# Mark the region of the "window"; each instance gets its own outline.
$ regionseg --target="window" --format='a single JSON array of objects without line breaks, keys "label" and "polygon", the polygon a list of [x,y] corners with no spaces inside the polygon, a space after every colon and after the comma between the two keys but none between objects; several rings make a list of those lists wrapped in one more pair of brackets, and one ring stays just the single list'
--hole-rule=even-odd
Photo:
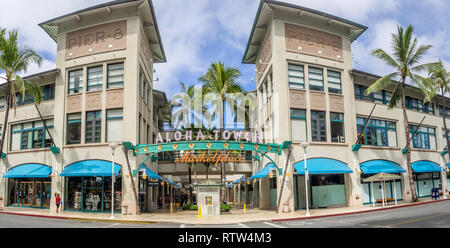
[{"label": "window", "polygon": [[20,150],[33,149],[49,147],[52,145],[50,134],[53,134],[53,119],[45,120],[47,127],[51,133],[47,132],[45,129],[43,121],[37,121],[18,124],[12,125],[11,144],[10,151]]},{"label": "window", "polygon": [[432,103],[428,103],[424,104],[422,100],[406,96],[406,105],[405,103],[406,108],[426,113],[434,114],[434,104]]},{"label": "window", "polygon": [[148,86],[147,82],[144,82],[143,95],[143,99],[144,103],[147,103],[147,96],[148,98],[147,92],[148,94],[147,88],[147,84]]},{"label": "window", "polygon": [[289,87],[293,89],[305,89],[304,72],[304,67],[301,65],[288,64],[288,75]]},{"label": "window", "polygon": [[67,117],[67,139],[66,143],[69,144],[80,144],[81,142],[81,113],[77,113],[75,114],[68,114]]},{"label": "window", "polygon": [[323,70],[320,68],[310,67],[308,68],[309,72],[309,89],[312,90],[319,91],[323,91]]},{"label": "window", "polygon": [[[376,146],[382,146],[397,147],[396,124],[397,123],[388,121],[381,120],[371,119],[367,125],[364,131],[360,137],[360,144]],[[367,120],[366,118],[357,117],[357,125],[358,135],[360,134]]]},{"label": "window", "polygon": [[341,113],[330,113],[330,117],[331,135],[331,141],[334,142],[343,143],[345,142],[344,129],[344,123],[343,114]]},{"label": "window", "polygon": [[328,91],[332,93],[336,93],[340,94],[342,93],[341,80],[341,73],[335,71],[329,70],[327,71],[328,83]]},{"label": "window", "polygon": [[3,109],[5,106],[5,97],[3,96],[1,97],[0,98],[0,109]]},{"label": "window", "polygon": [[[439,112],[439,116],[443,116],[444,108],[442,105],[440,105],[438,106]],[[446,117],[446,118],[449,117],[450,117],[450,108],[445,108]],[[0,100],[1,102],[1,98]]]},{"label": "window", "polygon": [[325,142],[327,141],[326,134],[326,127],[325,112],[319,111],[311,111],[311,121],[312,137],[312,141],[320,141]]},{"label": "window", "polygon": [[107,88],[119,88],[123,87],[124,79],[124,63],[122,62],[123,63],[110,64],[106,67],[108,67],[107,80]]},{"label": "window", "polygon": [[358,100],[363,100],[375,102],[383,104],[389,104],[389,103],[391,99],[392,95],[390,92],[383,90],[379,92],[372,93],[368,95],[364,95],[367,88],[366,86],[360,85],[355,84],[354,87],[355,99]]},{"label": "window", "polygon": [[50,84],[41,87],[43,92],[43,97],[41,98],[45,101],[46,100],[50,100],[55,98],[55,84]]},{"label": "window", "polygon": [[87,112],[86,115],[86,143],[97,143],[101,142],[101,111],[93,111],[91,112]]},{"label": "window", "polygon": [[82,92],[83,86],[83,70],[82,69],[78,70],[69,72],[69,79],[68,94],[73,94]]},{"label": "window", "polygon": [[139,93],[142,98],[143,98],[143,90],[145,82],[145,78],[144,78],[145,76],[142,71],[141,71],[139,75]]},{"label": "window", "polygon": [[[433,128],[425,127],[421,126],[417,131],[418,126],[412,125],[409,126],[410,130],[410,137],[414,134],[414,136],[412,139],[412,144],[413,148],[430,149],[436,149],[436,144],[435,129]],[[416,131],[415,135],[414,133]]]},{"label": "window", "polygon": [[151,92],[151,90],[150,85],[147,89],[147,99],[146,103],[149,108],[150,108],[150,102],[152,98],[151,95],[152,97]]},{"label": "window", "polygon": [[[443,128],[442,133],[443,133],[442,146],[445,151],[446,150],[448,149],[447,144],[446,136],[446,132]],[[450,130],[448,130],[448,139],[450,142]],[[0,136],[1,138],[1,134]]]},{"label": "window", "polygon": [[34,99],[33,95],[32,95],[28,93],[25,94],[25,99],[20,93],[16,94],[16,105],[18,106],[27,105],[25,104],[30,104],[34,103]]},{"label": "window", "polygon": [[306,114],[306,110],[300,109],[290,109],[291,124],[291,128],[292,140],[299,141],[307,141],[307,135]]},{"label": "window", "polygon": [[141,138],[142,130],[141,131],[142,125],[142,116],[143,115],[139,114],[138,125],[138,141],[139,145],[141,142]]},{"label": "window", "polygon": [[107,110],[106,122],[106,138],[107,142],[122,141],[123,117],[123,109],[114,109],[110,110]]},{"label": "window", "polygon": [[96,66],[98,67],[94,67],[88,68],[87,73],[87,91],[95,91],[102,90],[103,70],[103,66]]},{"label": "window", "polygon": [[268,90],[269,92],[268,87],[268,79],[267,76],[263,83],[264,85],[265,103],[266,102],[267,102],[269,97]]}]

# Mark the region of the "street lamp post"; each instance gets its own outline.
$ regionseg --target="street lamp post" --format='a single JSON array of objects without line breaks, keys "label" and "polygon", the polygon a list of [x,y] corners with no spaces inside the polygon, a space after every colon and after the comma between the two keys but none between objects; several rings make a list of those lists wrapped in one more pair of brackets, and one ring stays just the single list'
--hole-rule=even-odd
[{"label": "street lamp post", "polygon": [[307,158],[306,153],[308,144],[309,143],[305,142],[301,144],[304,150],[304,162],[305,180],[305,186],[306,210],[306,216],[310,216],[309,209],[308,192],[308,181],[309,175],[308,177],[307,162]]},{"label": "street lamp post", "polygon": [[112,153],[112,183],[111,200],[111,215],[110,219],[114,219],[114,191],[115,175],[114,171],[115,163],[115,156],[114,158],[115,152],[116,147],[117,149],[118,144],[114,143],[112,143],[108,145],[111,149]]}]

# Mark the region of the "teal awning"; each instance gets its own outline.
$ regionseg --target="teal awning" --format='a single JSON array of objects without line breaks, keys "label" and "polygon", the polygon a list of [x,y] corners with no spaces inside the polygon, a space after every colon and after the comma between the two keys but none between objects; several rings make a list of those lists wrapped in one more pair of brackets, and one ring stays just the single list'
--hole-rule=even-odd
[{"label": "teal awning", "polygon": [[365,174],[375,174],[383,172],[386,173],[402,173],[407,172],[399,165],[391,161],[385,160],[371,160],[360,164],[360,168],[363,172]]},{"label": "teal awning", "polygon": [[[333,174],[352,173],[353,171],[344,163],[337,160],[332,159],[328,158],[312,158],[306,160],[307,169],[309,174]],[[300,161],[296,163],[295,162],[294,167],[298,174],[305,174],[304,165],[304,161]]]},{"label": "teal awning", "polygon": [[52,168],[48,166],[41,164],[31,163],[29,164],[23,164],[12,168],[8,170],[8,172],[2,177],[7,178],[48,178],[52,170]]},{"label": "teal awning", "polygon": [[417,161],[411,164],[412,169],[417,173],[430,172],[441,172],[442,170],[440,166],[436,163],[431,161],[423,160],[421,161]]},{"label": "teal awning", "polygon": [[140,165],[138,169],[139,170],[144,169],[146,173],[146,174],[149,178],[156,179],[162,179],[161,176],[160,176],[151,170],[146,166],[144,165]]},{"label": "teal awning", "polygon": [[269,173],[270,173],[273,168],[276,168],[276,165],[273,163],[269,163],[262,169],[250,178],[250,179],[254,179],[267,177]]},{"label": "teal awning", "polygon": [[[60,175],[63,176],[73,176],[71,177],[78,176],[112,176],[112,162],[103,160],[84,160],[77,162],[73,163],[65,167]],[[117,177],[121,168],[121,165],[114,163],[114,173]]]}]

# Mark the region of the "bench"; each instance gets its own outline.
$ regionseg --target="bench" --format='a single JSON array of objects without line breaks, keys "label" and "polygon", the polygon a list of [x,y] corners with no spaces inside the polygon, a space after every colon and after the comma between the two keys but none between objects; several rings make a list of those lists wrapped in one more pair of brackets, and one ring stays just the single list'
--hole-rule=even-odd
[{"label": "bench", "polygon": [[[387,202],[391,202],[395,200],[392,198],[386,198],[385,201]],[[377,199],[377,201],[376,199],[377,203],[382,203],[382,199]]]}]

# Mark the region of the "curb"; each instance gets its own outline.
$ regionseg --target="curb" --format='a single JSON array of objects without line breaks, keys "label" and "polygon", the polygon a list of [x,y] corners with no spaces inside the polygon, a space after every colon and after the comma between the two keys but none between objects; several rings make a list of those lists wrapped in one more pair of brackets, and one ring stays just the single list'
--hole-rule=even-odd
[{"label": "curb", "polygon": [[352,212],[333,214],[315,216],[311,216],[297,217],[292,218],[276,219],[272,219],[273,222],[286,221],[296,220],[311,219],[341,216],[366,213],[379,211],[388,210],[400,208],[411,207],[420,205],[429,204],[450,200],[450,198],[446,199],[442,199],[430,201],[423,202],[413,203],[397,206],[393,206],[381,208]]},{"label": "curb", "polygon": [[[321,218],[341,216],[366,213],[393,209],[402,208],[435,203],[445,201],[449,201],[450,198],[446,199],[441,199],[437,200],[414,203],[407,204],[398,206],[393,206],[381,208],[343,213],[332,214],[313,216],[309,216],[278,219],[255,220],[241,221],[235,223],[243,222],[264,221],[271,221],[275,222],[297,220],[301,220]],[[0,214],[4,214],[25,216],[45,218],[58,219],[70,220],[83,221],[108,222],[115,223],[143,224],[153,224],[162,223],[159,221],[150,221],[128,220],[100,219],[86,218],[75,217],[61,216],[42,215],[36,214],[29,214],[12,212],[4,211],[0,211]],[[169,221],[166,223],[181,224],[186,224],[188,223],[180,222]],[[235,224],[234,222],[232,223],[226,223],[229,224]],[[203,224],[201,223],[195,223],[198,224]],[[208,225],[207,223],[203,225]]]}]

